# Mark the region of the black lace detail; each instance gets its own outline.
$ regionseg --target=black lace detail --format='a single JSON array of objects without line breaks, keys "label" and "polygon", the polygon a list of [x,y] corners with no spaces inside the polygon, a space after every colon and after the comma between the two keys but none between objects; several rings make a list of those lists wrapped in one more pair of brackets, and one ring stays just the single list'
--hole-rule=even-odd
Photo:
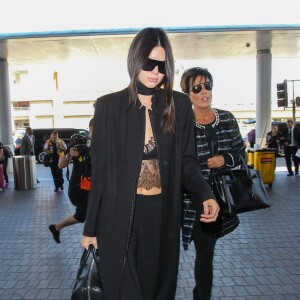
[{"label": "black lace detail", "polygon": [[145,154],[149,154],[156,146],[155,140],[154,137],[151,137],[147,144],[144,144],[144,152]]},{"label": "black lace detail", "polygon": [[155,187],[157,188],[161,188],[160,173],[159,164],[158,159],[153,159],[151,160],[144,160],[142,161],[141,170],[139,178],[137,188],[141,187],[147,190],[149,190]]}]

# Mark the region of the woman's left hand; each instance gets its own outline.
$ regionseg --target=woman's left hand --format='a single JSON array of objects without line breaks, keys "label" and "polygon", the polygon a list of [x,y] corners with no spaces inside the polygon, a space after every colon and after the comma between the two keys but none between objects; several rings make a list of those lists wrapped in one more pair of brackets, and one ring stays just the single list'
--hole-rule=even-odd
[{"label": "woman's left hand", "polygon": [[225,164],[225,160],[223,155],[219,155],[212,157],[207,160],[207,164],[209,168],[219,168],[224,166]]},{"label": "woman's left hand", "polygon": [[220,209],[220,208],[216,200],[212,199],[209,199],[203,202],[203,212],[200,216],[200,221],[206,223],[208,223],[215,222],[218,216]]}]

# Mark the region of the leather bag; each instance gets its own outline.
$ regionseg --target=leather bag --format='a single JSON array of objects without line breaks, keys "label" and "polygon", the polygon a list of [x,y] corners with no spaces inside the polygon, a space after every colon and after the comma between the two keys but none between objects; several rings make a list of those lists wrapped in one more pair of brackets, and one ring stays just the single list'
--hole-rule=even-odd
[{"label": "leather bag", "polygon": [[82,256],[76,279],[71,298],[71,300],[104,300],[103,291],[103,286],[101,277],[100,272],[100,265],[98,256],[95,249],[93,245],[89,245],[88,251],[85,249]]},{"label": "leather bag", "polygon": [[214,174],[212,177],[213,190],[219,202],[222,214],[238,214],[270,207],[271,205],[270,199],[263,182],[260,171],[248,168],[248,167],[242,157],[241,159],[243,163],[242,169],[237,169],[229,170],[225,173],[221,174]]},{"label": "leather bag", "polygon": [[5,156],[9,157],[7,158],[12,158],[13,156],[13,154],[11,150],[8,146],[3,145],[3,149],[5,153]]}]

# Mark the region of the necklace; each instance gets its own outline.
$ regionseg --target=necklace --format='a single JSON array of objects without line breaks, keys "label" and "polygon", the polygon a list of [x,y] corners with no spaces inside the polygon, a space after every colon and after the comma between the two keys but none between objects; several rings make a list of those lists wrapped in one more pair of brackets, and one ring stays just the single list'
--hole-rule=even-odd
[{"label": "necklace", "polygon": [[[215,128],[215,125],[216,127],[219,123],[219,119],[220,121],[218,111],[214,108],[212,108],[213,112],[215,116],[215,120],[213,124],[210,125],[214,128]],[[205,125],[202,125],[195,121],[194,122],[196,127],[200,128],[201,129],[205,129]]]}]

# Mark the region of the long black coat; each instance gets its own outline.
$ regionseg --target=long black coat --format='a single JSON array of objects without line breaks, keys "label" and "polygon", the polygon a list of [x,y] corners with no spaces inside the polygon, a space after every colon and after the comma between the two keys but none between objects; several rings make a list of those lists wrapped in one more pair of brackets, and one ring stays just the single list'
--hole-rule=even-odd
[{"label": "long black coat", "polygon": [[[84,231],[85,236],[96,236],[100,253],[105,299],[112,300],[117,300],[122,277],[125,260],[126,247],[130,235],[135,203],[134,202],[141,163],[141,157],[144,143],[145,125],[145,108],[137,106],[128,106],[128,89],[104,96],[97,100],[94,119],[92,147],[92,187],[90,193],[87,215]],[[200,214],[203,201],[214,197],[209,187],[205,182],[195,155],[195,144],[192,105],[187,96],[178,92],[174,92],[176,115],[175,133],[166,133],[160,127],[162,116],[163,106],[162,95],[158,92],[154,98],[151,112],[154,120],[153,130],[156,137],[158,150],[161,176],[163,209],[162,213],[160,279],[164,286],[158,293],[157,300],[172,300],[175,296],[179,256],[180,225],[182,212],[181,191],[181,183],[190,192],[195,202],[196,209]]]}]

